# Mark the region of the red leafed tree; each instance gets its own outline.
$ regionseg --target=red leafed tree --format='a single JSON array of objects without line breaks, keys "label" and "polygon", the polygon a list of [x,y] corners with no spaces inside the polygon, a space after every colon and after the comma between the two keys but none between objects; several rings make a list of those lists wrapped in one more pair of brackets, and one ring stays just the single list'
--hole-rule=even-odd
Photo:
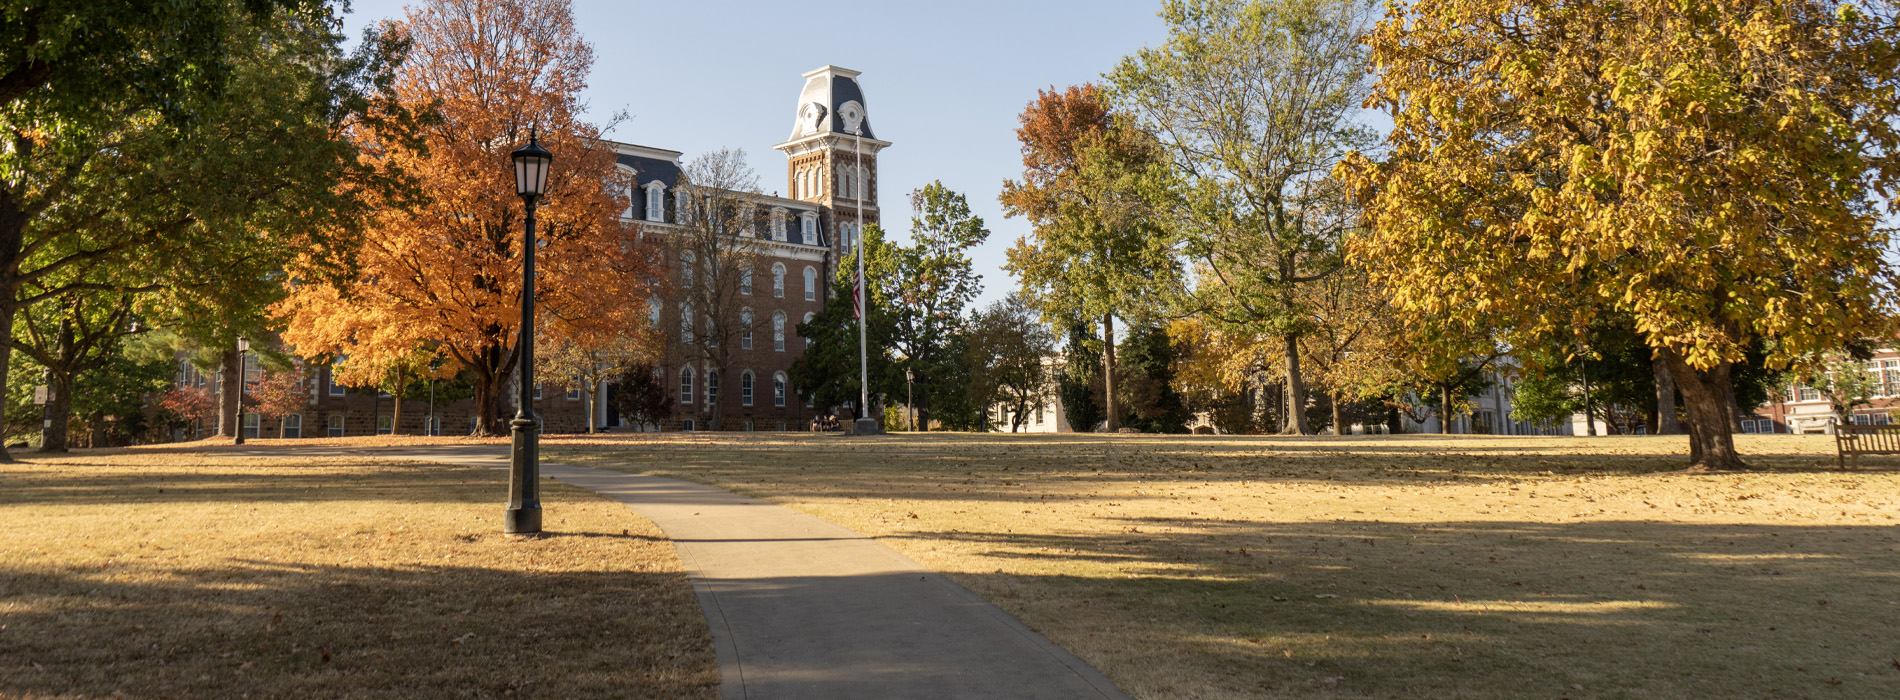
[{"label": "red leafed tree", "polygon": [[[286,371],[266,371],[257,379],[250,382],[246,389],[245,397],[263,421],[268,422],[301,412],[311,401],[310,389],[306,382],[306,373],[297,369]],[[280,423],[278,436],[282,438],[282,427]],[[262,429],[260,424],[260,438]]]},{"label": "red leafed tree", "polygon": [[195,387],[176,387],[161,396],[158,403],[159,407],[178,415],[189,421],[198,422],[207,422],[215,420],[217,408],[217,397],[207,389]]},{"label": "red leafed tree", "polygon": [[413,52],[397,76],[398,99],[414,110],[436,109],[441,118],[422,130],[426,148],[376,143],[378,156],[415,178],[426,204],[391,203],[374,215],[359,258],[362,274],[347,285],[300,284],[275,312],[287,325],[284,339],[302,356],[375,367],[420,352],[447,359],[471,373],[486,435],[505,434],[503,402],[507,380],[516,372],[522,264],[523,203],[516,194],[509,153],[529,141],[531,127],[555,158],[538,211],[537,327],[543,337],[588,336],[643,327],[655,262],[650,247],[618,215],[627,205],[631,176],[616,167],[613,149],[599,140],[603,128],[582,120],[580,96],[592,61],[592,48],[578,36],[567,0],[426,0],[388,28],[413,40]]}]

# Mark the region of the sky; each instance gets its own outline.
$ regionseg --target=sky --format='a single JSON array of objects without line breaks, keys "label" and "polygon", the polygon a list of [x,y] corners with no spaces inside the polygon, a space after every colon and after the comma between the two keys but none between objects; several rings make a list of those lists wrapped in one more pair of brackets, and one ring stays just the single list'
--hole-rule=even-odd
[{"label": "sky", "polygon": [[[1007,249],[1031,230],[1023,219],[1005,219],[996,198],[1005,179],[1021,177],[1021,156],[1015,133],[1020,113],[1039,90],[1096,81],[1124,56],[1165,39],[1158,0],[973,0],[957,3],[836,0],[814,3],[760,2],[627,2],[573,0],[576,26],[596,52],[586,101],[590,118],[599,123],[624,110],[631,117],[607,135],[611,139],[684,152],[683,160],[718,148],[743,148],[765,192],[787,192],[784,155],[771,147],[790,136],[805,72],[830,64],[860,71],[867,113],[880,139],[894,143],[880,155],[879,195],[885,228],[901,238],[909,229],[908,193],[935,180],[962,194],[993,233],[972,257],[984,283],[983,305],[1002,298],[1017,285],[1002,267]],[[410,0],[353,0],[345,31],[354,38],[375,21],[400,17]]]}]

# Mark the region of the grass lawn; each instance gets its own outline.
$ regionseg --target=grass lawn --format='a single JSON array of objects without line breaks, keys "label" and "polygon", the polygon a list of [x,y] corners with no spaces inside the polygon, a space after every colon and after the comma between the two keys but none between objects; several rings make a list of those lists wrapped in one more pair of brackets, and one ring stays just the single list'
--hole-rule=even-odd
[{"label": "grass lawn", "polygon": [[554,439],[550,459],[681,477],[775,500],[876,537],[983,595],[1090,662],[1140,698],[1893,698],[1900,689],[1900,459],[1868,458],[1865,472],[1835,472],[1830,436],[1740,436],[1740,446],[1765,473],[1672,475],[1685,461],[1685,438],[1508,438],[1413,436],[1297,439],[1075,435],[907,435],[873,438],[802,434],[687,435]]},{"label": "grass lawn", "polygon": [[703,616],[669,543],[645,520],[588,492],[549,481],[544,489],[548,537],[512,538],[499,534],[506,475],[497,470],[324,459],[272,459],[167,451],[117,451],[0,465],[0,515],[9,527],[0,549],[0,697],[292,698],[359,697],[716,698],[719,677]]}]

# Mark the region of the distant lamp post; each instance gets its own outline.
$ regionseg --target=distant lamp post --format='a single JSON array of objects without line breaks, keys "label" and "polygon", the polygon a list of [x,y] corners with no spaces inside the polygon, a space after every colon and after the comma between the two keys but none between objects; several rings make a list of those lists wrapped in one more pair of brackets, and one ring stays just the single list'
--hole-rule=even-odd
[{"label": "distant lamp post", "polygon": [[549,169],[553,158],[551,153],[539,145],[537,135],[531,130],[530,143],[511,152],[518,194],[524,201],[526,214],[522,248],[522,280],[520,306],[520,336],[518,342],[518,412],[511,422],[512,438],[509,499],[504,520],[504,533],[531,534],[542,532],[542,510],[538,495],[538,448],[539,422],[533,410],[534,337],[535,219],[537,201],[544,193]]},{"label": "distant lamp post", "polygon": [[234,444],[243,444],[245,439],[243,433],[243,403],[247,376],[246,365],[247,354],[250,348],[250,341],[245,337],[238,337],[237,342],[237,349],[238,379],[236,389],[237,397],[234,420]]},{"label": "distant lamp post", "polygon": [[906,407],[910,420],[910,429],[913,433],[916,429],[916,419],[913,402],[914,398],[914,392],[912,386],[914,379],[914,372],[910,369],[906,369],[907,399]]}]

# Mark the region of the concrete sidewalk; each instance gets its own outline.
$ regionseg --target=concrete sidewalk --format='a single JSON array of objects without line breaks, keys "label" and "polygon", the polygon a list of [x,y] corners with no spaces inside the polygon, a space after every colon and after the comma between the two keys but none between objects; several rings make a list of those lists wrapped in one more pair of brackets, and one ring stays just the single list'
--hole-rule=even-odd
[{"label": "concrete sidewalk", "polygon": [[[810,515],[692,482],[544,462],[543,474],[620,501],[659,526],[674,543],[692,581],[713,633],[722,675],[722,696],[729,699],[1128,698],[1096,670],[985,600],[872,539]],[[508,454],[505,446],[445,446],[395,449],[362,448],[352,453],[505,468]]]}]

